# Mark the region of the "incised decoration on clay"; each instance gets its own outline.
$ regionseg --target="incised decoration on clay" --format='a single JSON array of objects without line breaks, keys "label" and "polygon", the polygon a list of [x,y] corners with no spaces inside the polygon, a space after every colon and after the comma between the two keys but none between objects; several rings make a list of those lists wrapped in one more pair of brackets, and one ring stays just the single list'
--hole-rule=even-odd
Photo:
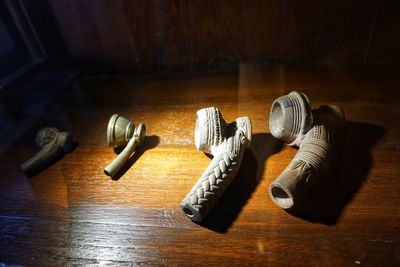
[{"label": "incised decoration on clay", "polygon": [[213,207],[224,192],[235,176],[240,166],[244,153],[246,147],[249,147],[251,141],[252,129],[251,120],[247,117],[241,117],[229,124],[225,122],[219,110],[214,107],[209,108],[204,108],[197,111],[197,115],[195,129],[195,144],[197,149],[206,153],[214,156],[211,162],[195,185],[183,200],[180,206],[184,213],[192,220],[198,222],[202,221]]},{"label": "incised decoration on clay", "polygon": [[305,94],[297,92],[292,92],[287,95],[280,97],[273,102],[270,114],[269,123],[270,132],[275,137],[285,142],[291,146],[298,146],[299,149],[294,158],[286,168],[275,181],[270,184],[269,189],[269,195],[276,204],[282,208],[286,209],[290,208],[305,195],[321,176],[326,175],[332,158],[334,144],[338,134],[342,132],[344,125],[344,114],[341,108],[330,105],[324,105],[317,109],[311,110],[310,102],[308,98]]}]

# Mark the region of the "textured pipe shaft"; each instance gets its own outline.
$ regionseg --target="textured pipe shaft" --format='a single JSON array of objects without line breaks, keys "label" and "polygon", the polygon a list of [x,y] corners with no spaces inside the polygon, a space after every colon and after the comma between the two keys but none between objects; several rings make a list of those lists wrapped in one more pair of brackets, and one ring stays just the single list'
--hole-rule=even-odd
[{"label": "textured pipe shaft", "polygon": [[201,177],[181,203],[181,208],[186,215],[192,220],[198,222],[202,221],[214,206],[225,191],[235,176],[240,166],[244,154],[245,148],[249,146],[251,138],[251,121],[246,117],[239,118],[233,123],[227,126],[217,108],[209,108],[198,111],[196,124],[195,139],[196,147],[200,150],[209,152],[215,156]]},{"label": "textured pipe shaft", "polygon": [[19,166],[25,174],[30,175],[34,174],[41,170],[49,164],[58,159],[62,155],[70,151],[73,145],[73,139],[70,133],[66,132],[59,132],[56,128],[46,127],[39,131],[36,137],[36,145],[42,149],[37,153],[30,159]]},{"label": "textured pipe shaft", "polygon": [[[269,193],[273,201],[279,206],[285,209],[290,208],[305,195],[325,172],[329,164],[333,149],[334,137],[338,131],[340,132],[344,123],[344,116],[343,112],[340,108],[333,106],[323,106],[309,114],[297,115],[293,117],[300,118],[311,118],[313,125],[309,131],[299,139],[299,133],[304,132],[307,124],[303,122],[304,127],[296,132],[292,130],[297,128],[290,125],[290,118],[271,118],[282,122],[286,120],[286,128],[290,129],[295,133],[286,136],[294,136],[290,139],[284,139],[284,141],[299,145],[299,150],[292,161],[281,174],[269,187]],[[310,105],[310,101],[303,99],[303,105]],[[276,116],[285,112],[277,113],[275,109],[274,115],[271,110],[271,116]],[[273,134],[280,131],[270,129]],[[278,99],[280,101],[284,100],[285,96]],[[298,141],[293,143],[293,139]],[[301,95],[297,92],[297,96]],[[304,113],[308,109],[304,109]],[[284,105],[279,106],[284,108]],[[278,126],[275,123],[274,127]]]},{"label": "textured pipe shaft", "polygon": [[[275,203],[282,208],[287,209],[292,207],[296,201],[300,200],[317,181],[323,167],[322,164],[325,164],[328,154],[329,146],[326,141],[313,137],[307,137],[303,141],[297,153],[292,161],[280,175],[276,180],[271,183],[269,190],[270,195]],[[327,135],[324,126],[318,126],[320,135]]]}]

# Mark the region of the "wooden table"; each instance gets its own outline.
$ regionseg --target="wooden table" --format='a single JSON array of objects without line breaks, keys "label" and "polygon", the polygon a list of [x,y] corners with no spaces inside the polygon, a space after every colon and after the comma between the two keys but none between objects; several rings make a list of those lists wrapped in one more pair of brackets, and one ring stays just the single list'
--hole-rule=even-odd
[{"label": "wooden table", "polygon": [[[236,70],[218,73],[153,75],[139,76],[87,76],[73,84],[23,138],[0,158],[1,175],[0,184],[0,262],[8,264],[36,265],[40,266],[101,264],[113,266],[148,265],[299,265],[336,266],[340,265],[399,266],[400,262],[400,106],[400,73],[398,68],[343,69],[306,69],[242,65]],[[344,109],[348,122],[344,142],[346,149],[336,160],[329,177],[314,188],[297,209],[287,212],[279,208],[271,201],[267,192],[268,185],[277,177],[294,156],[296,149],[281,144],[269,134],[268,119],[272,100],[293,90],[302,91],[310,97],[314,109],[322,104],[338,105]],[[252,146],[246,153],[237,177],[204,223],[196,224],[189,220],[179,208],[179,204],[206,168],[211,159],[194,147],[194,131],[195,113],[199,108],[217,106],[228,123],[239,116],[248,115],[254,124]],[[103,174],[103,167],[115,157],[113,150],[106,145],[106,128],[109,117],[116,112],[136,122],[147,124],[147,138],[144,145],[129,162],[130,167],[120,179],[113,180]],[[18,164],[35,153],[34,140],[35,132],[44,125],[53,125],[72,132],[79,144],[75,150],[46,170],[29,179],[18,169]]]}]

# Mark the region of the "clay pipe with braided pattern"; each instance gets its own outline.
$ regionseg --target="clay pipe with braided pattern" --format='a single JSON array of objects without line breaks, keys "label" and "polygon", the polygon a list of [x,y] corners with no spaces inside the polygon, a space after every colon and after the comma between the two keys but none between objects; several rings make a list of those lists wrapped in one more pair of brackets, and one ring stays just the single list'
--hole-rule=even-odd
[{"label": "clay pipe with braided pattern", "polygon": [[251,120],[247,117],[241,117],[229,124],[224,121],[221,114],[217,108],[212,107],[210,108],[204,108],[197,111],[195,130],[195,144],[197,149],[206,153],[214,156],[211,162],[201,177],[193,187],[189,193],[183,200],[180,206],[184,213],[192,220],[198,222],[202,221],[213,207],[229,185],[235,176],[240,166],[244,153],[245,148],[249,147],[252,133]]},{"label": "clay pipe with braided pattern", "polygon": [[333,106],[322,106],[316,110],[311,110],[310,102],[305,94],[297,92],[292,92],[287,95],[280,97],[273,102],[270,114],[269,123],[270,132],[275,137],[287,143],[291,146],[298,146],[299,149],[294,158],[276,180],[269,185],[269,194],[272,200],[280,207],[286,209],[290,208],[306,194],[315,183],[319,180],[321,176],[326,175],[332,157],[335,139],[340,132],[341,134],[344,124],[344,113],[339,107]]}]

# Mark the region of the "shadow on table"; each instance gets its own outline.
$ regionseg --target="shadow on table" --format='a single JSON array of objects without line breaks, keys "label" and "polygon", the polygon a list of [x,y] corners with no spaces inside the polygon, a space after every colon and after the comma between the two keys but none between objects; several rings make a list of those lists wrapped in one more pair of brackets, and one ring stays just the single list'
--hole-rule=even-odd
[{"label": "shadow on table", "polygon": [[275,138],[270,134],[254,134],[252,137],[251,148],[246,150],[240,167],[236,176],[215,206],[208,215],[204,221],[199,224],[205,227],[216,232],[225,233],[227,231],[239,214],[242,208],[247,202],[253,192],[261,180],[263,175],[265,162],[270,156],[279,152],[282,147],[282,142]]},{"label": "shadow on table", "polygon": [[297,204],[291,209],[286,211],[291,215],[311,222],[332,225],[336,224],[344,208],[366,179],[373,162],[370,152],[372,147],[385,133],[385,128],[371,124],[356,122],[347,122],[345,130],[343,142],[335,156],[335,161],[331,167],[331,173],[325,177],[321,177],[319,183]]},{"label": "shadow on table", "polygon": [[[160,140],[159,136],[155,135],[150,135],[152,136],[146,136],[143,142],[143,144],[137,147],[136,150],[129,160],[124,165],[117,173],[114,177],[110,178],[116,181],[120,179],[125,173],[145,152],[147,150],[151,149],[155,147],[159,144]],[[114,150],[118,155],[121,151],[122,153],[123,148],[118,148]]]}]

